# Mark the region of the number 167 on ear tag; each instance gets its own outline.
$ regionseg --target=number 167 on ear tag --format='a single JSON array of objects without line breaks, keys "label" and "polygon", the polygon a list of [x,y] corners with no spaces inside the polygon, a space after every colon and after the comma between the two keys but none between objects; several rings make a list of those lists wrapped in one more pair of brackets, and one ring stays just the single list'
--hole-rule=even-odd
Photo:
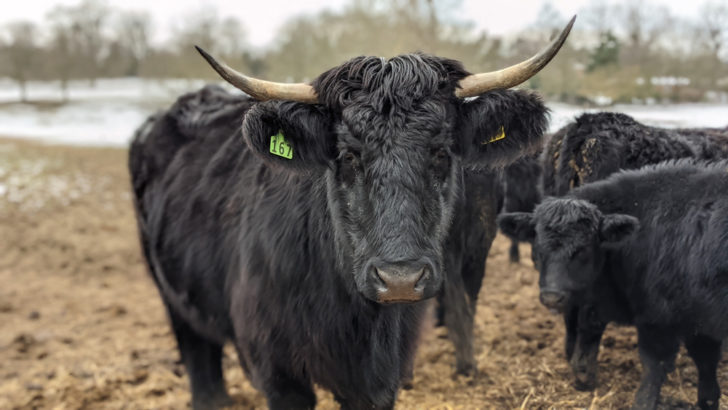
[{"label": "number 167 on ear tag", "polygon": [[291,159],[293,158],[293,147],[285,139],[281,130],[275,135],[271,136],[270,143],[270,153],[284,158]]}]

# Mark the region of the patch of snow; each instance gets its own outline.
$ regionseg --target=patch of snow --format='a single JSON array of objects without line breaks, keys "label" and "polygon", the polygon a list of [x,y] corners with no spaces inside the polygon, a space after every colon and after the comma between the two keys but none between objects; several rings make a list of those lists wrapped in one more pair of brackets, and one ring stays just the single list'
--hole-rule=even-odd
[{"label": "patch of snow", "polygon": [[[182,93],[200,88],[205,82],[198,80],[151,80],[127,79],[99,79],[95,87],[90,87],[87,81],[73,81],[70,86],[71,103],[56,106],[46,104],[32,105],[8,103],[17,99],[17,87],[12,81],[0,79],[0,102],[7,102],[0,105],[0,136],[18,137],[45,141],[51,143],[84,145],[127,146],[133,135],[134,130],[142,124],[148,115],[167,107]],[[646,124],[665,127],[728,127],[728,104],[625,105],[619,105],[590,109],[559,103],[547,103],[552,112],[549,131],[554,132],[585,112],[610,111],[623,112]],[[29,95],[31,99],[58,101],[61,95],[57,82],[30,82]],[[0,151],[10,147],[0,146]]]},{"label": "patch of snow", "polygon": [[617,105],[595,109],[589,109],[558,103],[546,103],[552,111],[549,131],[554,132],[572,121],[581,114],[589,112],[593,113],[602,111],[621,112],[631,116],[636,120],[648,125],[670,128],[715,127],[728,127],[728,104],[683,104],[661,105]]}]

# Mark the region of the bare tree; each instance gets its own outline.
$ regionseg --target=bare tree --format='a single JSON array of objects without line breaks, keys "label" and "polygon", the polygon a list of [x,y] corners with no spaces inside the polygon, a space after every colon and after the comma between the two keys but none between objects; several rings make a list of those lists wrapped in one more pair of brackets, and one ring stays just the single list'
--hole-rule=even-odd
[{"label": "bare tree", "polygon": [[150,50],[150,37],[152,29],[152,18],[148,13],[135,11],[123,11],[119,16],[116,26],[116,39],[124,50],[128,54],[129,62],[129,68],[125,70],[127,75],[138,76],[140,73],[140,68],[142,60],[146,58]]},{"label": "bare tree", "polygon": [[216,33],[217,47],[222,56],[223,55],[232,58],[238,59],[245,53],[247,46],[245,29],[239,19],[229,17],[222,20],[216,28]]},{"label": "bare tree", "polygon": [[83,0],[79,5],[70,7],[64,6],[57,7],[51,14],[53,19],[60,25],[70,28],[70,40],[78,54],[78,58],[84,63],[78,68],[83,68],[84,74],[93,86],[100,73],[101,62],[108,48],[109,42],[105,32],[111,10],[103,0]]},{"label": "bare tree", "polygon": [[591,0],[580,12],[580,20],[584,22],[582,24],[595,34],[595,38],[599,38],[614,30],[615,23],[618,19],[617,15],[618,11],[616,7],[603,0]]},{"label": "bare tree", "polygon": [[39,47],[37,43],[37,37],[38,29],[33,23],[25,21],[12,22],[5,27],[5,43],[2,51],[5,56],[7,75],[18,83],[20,90],[20,99],[23,103],[28,101],[27,94],[27,82],[30,78],[30,74],[34,71],[34,66],[38,60],[39,54]]},{"label": "bare tree", "polygon": [[721,2],[712,2],[704,3],[700,10],[697,29],[700,37],[710,51],[717,57],[723,52],[728,41],[728,4],[723,1]]},{"label": "bare tree", "polygon": [[68,101],[69,97],[68,92],[68,84],[79,63],[79,45],[76,37],[75,23],[71,20],[65,14],[64,10],[57,7],[47,14],[47,19],[49,23],[50,38],[48,52],[48,60],[52,69],[50,74],[51,78],[59,80],[60,84],[63,102]]},{"label": "bare tree", "polygon": [[540,30],[546,30],[552,36],[559,33],[566,23],[565,19],[551,1],[545,1],[541,7],[538,13],[536,20],[533,24],[533,28]]},{"label": "bare tree", "polygon": [[668,9],[664,6],[660,6],[641,0],[636,0],[625,3],[622,13],[623,28],[625,32],[625,39],[626,47],[623,48],[624,56],[623,61],[629,64],[642,64],[647,60],[656,47],[656,42],[660,36],[665,34],[670,26],[671,27],[674,20]]}]

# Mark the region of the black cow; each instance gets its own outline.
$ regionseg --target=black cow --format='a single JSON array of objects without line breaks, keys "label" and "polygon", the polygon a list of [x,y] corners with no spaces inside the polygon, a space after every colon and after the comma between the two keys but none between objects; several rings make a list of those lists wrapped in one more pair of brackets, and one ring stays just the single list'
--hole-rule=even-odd
[{"label": "black cow", "polygon": [[586,183],[603,179],[617,171],[625,169],[633,169],[671,159],[688,158],[704,159],[708,160],[728,158],[728,128],[701,128],[671,129],[648,126],[635,121],[632,117],[621,113],[601,112],[584,114],[555,133],[549,140],[541,158],[543,173],[542,185],[544,195],[559,196],[565,195],[571,189]]},{"label": "black cow", "polygon": [[[232,339],[246,375],[266,396],[270,409],[315,407],[314,382],[331,391],[344,408],[392,408],[402,379],[411,373],[413,354],[425,306],[421,301],[438,294],[456,251],[448,248],[451,221],[463,198],[463,170],[508,164],[537,143],[546,125],[546,109],[537,94],[503,90],[523,81],[547,64],[566,38],[573,20],[549,48],[526,62],[498,73],[468,74],[457,61],[421,54],[410,54],[392,58],[358,57],[320,75],[312,84],[280,84],[251,79],[201,53],[225,79],[255,98],[233,96],[213,87],[184,96],[136,135],[129,154],[137,215],[145,257],[165,303],[191,383],[194,407],[214,407],[228,402],[219,361],[223,342]],[[503,128],[507,138],[495,140]]]},{"label": "black cow", "polygon": [[[552,135],[545,144],[541,158],[543,195],[548,196],[563,196],[574,188],[590,182],[601,180],[622,169],[633,169],[671,159],[688,158],[703,159],[728,158],[728,130],[715,128],[669,129],[646,126],[623,113],[603,113],[584,114]],[[602,335],[607,323],[594,320],[591,307],[574,305],[565,310],[564,317],[566,328],[565,351],[575,376],[575,387],[580,390],[589,390],[596,387],[598,365],[596,360]]]},{"label": "black cow", "polygon": [[[541,200],[541,172],[540,153],[525,156],[506,167],[503,172],[503,203],[502,212],[508,213],[515,212],[532,212],[534,208]],[[509,258],[512,263],[518,263],[520,259],[518,244],[519,243],[515,238],[510,238],[512,242],[509,251]]]},{"label": "black cow", "polygon": [[562,310],[573,304],[590,307],[595,320],[603,322],[614,321],[636,324],[639,336],[639,351],[644,373],[633,409],[654,409],[666,374],[674,368],[674,361],[681,339],[699,370],[698,404],[701,409],[718,409],[720,390],[715,375],[721,352],[721,341],[728,334],[728,162],[702,163],[691,160],[679,160],[619,173],[605,180],[584,185],[562,198],[547,198],[531,213],[505,214],[499,217],[499,226],[506,232],[523,240],[531,240],[540,276],[540,298],[543,304],[553,309]]}]

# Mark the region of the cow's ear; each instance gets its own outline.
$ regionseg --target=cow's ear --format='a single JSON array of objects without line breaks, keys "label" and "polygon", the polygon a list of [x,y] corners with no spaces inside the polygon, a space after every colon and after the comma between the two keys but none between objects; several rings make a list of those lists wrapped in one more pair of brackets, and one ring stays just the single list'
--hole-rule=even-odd
[{"label": "cow's ear", "polygon": [[497,90],[486,93],[471,101],[463,102],[460,116],[461,133],[459,142],[465,165],[478,168],[493,168],[507,165],[526,154],[532,153],[540,149],[542,138],[548,126],[548,111],[539,95],[533,92],[518,90]]},{"label": "cow's ear", "polygon": [[335,144],[331,130],[332,119],[329,112],[319,105],[290,102],[271,101],[256,104],[248,111],[244,117],[242,130],[244,139],[253,152],[270,165],[298,171],[324,170],[334,157]]},{"label": "cow's ear", "polygon": [[600,226],[600,238],[603,243],[614,245],[622,242],[630,238],[639,229],[639,220],[633,216],[622,214],[610,214],[603,217]]},{"label": "cow's ear", "polygon": [[532,213],[515,212],[502,214],[497,217],[497,223],[502,232],[507,236],[521,242],[528,242],[533,243],[536,235],[535,224]]}]

